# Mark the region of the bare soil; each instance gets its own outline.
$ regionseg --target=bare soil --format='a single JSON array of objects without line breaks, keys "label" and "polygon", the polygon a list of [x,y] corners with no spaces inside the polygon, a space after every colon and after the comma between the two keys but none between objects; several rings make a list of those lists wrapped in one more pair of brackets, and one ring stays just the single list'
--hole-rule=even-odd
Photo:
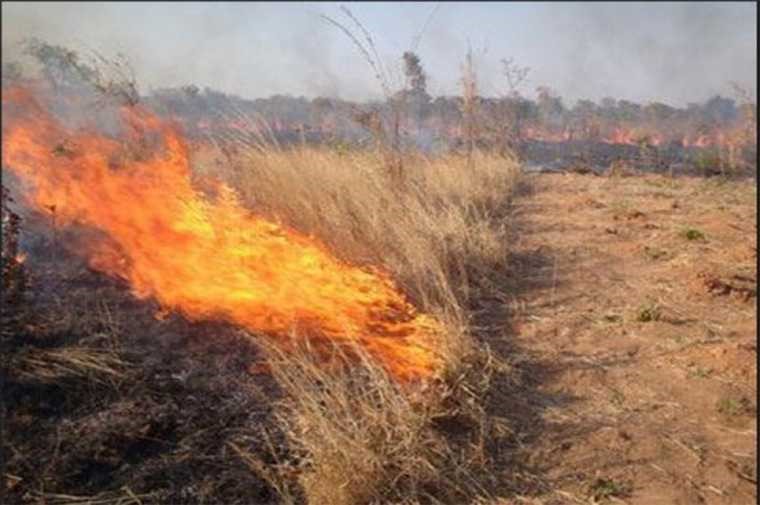
[{"label": "bare soil", "polygon": [[602,177],[574,174],[538,174],[527,177],[528,191],[515,201],[513,256],[510,267],[512,327],[509,338],[513,361],[522,374],[522,393],[510,394],[511,403],[502,407],[512,421],[517,435],[515,460],[523,464],[503,471],[521,472],[522,487],[504,503],[740,504],[756,503],[756,395],[757,391],[756,278],[757,237],[755,180],[733,181],[652,175],[629,177]]}]

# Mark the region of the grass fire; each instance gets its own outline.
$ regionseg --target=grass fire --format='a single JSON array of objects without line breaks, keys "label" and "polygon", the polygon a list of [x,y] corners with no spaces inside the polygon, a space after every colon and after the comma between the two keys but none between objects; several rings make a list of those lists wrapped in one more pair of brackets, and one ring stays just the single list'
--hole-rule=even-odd
[{"label": "grass fire", "polygon": [[731,505],[756,501],[757,203],[756,5],[750,4],[318,4],[6,4],[2,5],[2,307],[0,331],[0,503],[39,505],[280,504],[285,505],[480,505],[594,503]]},{"label": "grass fire", "polygon": [[143,109],[124,107],[120,112],[134,142],[152,135],[164,146],[160,152],[129,153],[134,147],[96,133],[69,132],[49,115],[27,90],[4,90],[3,106],[21,109],[3,135],[3,161],[32,188],[29,198],[40,212],[53,207],[60,224],[82,223],[103,233],[82,250],[95,269],[127,280],[137,297],[154,297],[167,308],[178,310],[192,320],[220,317],[254,331],[286,336],[295,332],[333,341],[356,338],[372,355],[384,363],[395,376],[406,378],[431,375],[437,367],[435,336],[441,329],[432,318],[418,313],[384,272],[363,270],[340,262],[318,241],[251,214],[240,203],[232,190],[221,183],[216,202],[203,197],[192,185],[187,146],[174,128]]}]

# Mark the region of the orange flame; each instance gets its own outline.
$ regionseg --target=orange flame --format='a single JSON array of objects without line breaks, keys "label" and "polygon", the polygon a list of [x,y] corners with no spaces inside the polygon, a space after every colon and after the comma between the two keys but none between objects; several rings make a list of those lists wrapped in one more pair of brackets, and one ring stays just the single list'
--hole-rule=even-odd
[{"label": "orange flame", "polygon": [[14,117],[3,130],[3,163],[31,187],[26,197],[38,210],[55,205],[57,218],[63,224],[81,223],[106,233],[108,239],[93,244],[84,252],[93,268],[127,280],[138,298],[154,297],[163,307],[179,311],[190,320],[221,319],[275,338],[296,332],[316,342],[357,342],[399,379],[423,378],[434,373],[439,363],[435,348],[442,327],[430,316],[418,313],[384,272],[364,270],[337,260],[320,242],[247,212],[231,189],[220,185],[219,197],[211,201],[192,187],[187,147],[175,129],[144,109],[122,108],[121,117],[133,129],[159,138],[164,149],[152,148],[147,155],[128,156],[123,143],[94,132],[69,132],[24,89],[3,90],[3,105],[14,106]]}]

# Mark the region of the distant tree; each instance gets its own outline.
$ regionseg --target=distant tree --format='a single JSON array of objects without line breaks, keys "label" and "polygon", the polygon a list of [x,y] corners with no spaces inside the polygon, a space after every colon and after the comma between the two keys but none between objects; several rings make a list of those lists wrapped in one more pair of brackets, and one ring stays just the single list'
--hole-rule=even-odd
[{"label": "distant tree", "polygon": [[522,67],[515,64],[514,60],[512,57],[501,60],[503,73],[507,81],[510,97],[515,97],[520,95],[520,87],[527,79],[530,68],[528,67]]},{"label": "distant tree", "polygon": [[429,115],[430,109],[431,98],[426,89],[427,77],[421,65],[420,59],[418,55],[411,51],[405,51],[402,56],[404,67],[404,72],[406,79],[406,87],[395,94],[395,99],[402,103],[402,110],[406,111],[415,121],[419,122]]},{"label": "distant tree", "polygon": [[644,107],[644,112],[650,120],[656,123],[661,123],[671,118],[675,114],[675,109],[672,107],[660,102],[652,102]]},{"label": "distant tree", "polygon": [[539,113],[542,121],[549,123],[556,122],[561,119],[565,111],[561,98],[555,94],[553,90],[547,86],[540,86],[536,88],[537,95],[537,104]]},{"label": "distant tree", "polygon": [[426,94],[426,75],[421,65],[419,56],[410,51],[404,52],[402,57],[404,62],[404,71],[407,79],[408,85],[412,92],[422,94]]},{"label": "distant tree", "polygon": [[601,112],[609,117],[613,117],[617,106],[617,102],[614,98],[610,97],[604,97],[600,103]]},{"label": "distant tree", "polygon": [[196,98],[199,94],[200,93],[200,89],[196,85],[192,84],[190,85],[186,85],[181,88],[184,93],[188,96],[192,98]]},{"label": "distant tree", "polygon": [[531,114],[530,102],[521,96],[520,88],[527,78],[530,68],[516,65],[512,57],[501,60],[502,72],[507,82],[507,94],[498,101],[495,108],[496,129],[500,142],[500,153],[504,156],[509,150],[519,155],[522,141],[524,124],[529,118]]},{"label": "distant tree", "polygon": [[333,110],[335,106],[334,101],[329,98],[321,97],[317,97],[312,100],[312,106],[322,111],[328,111]]},{"label": "distant tree", "polygon": [[108,58],[94,51],[86,62],[78,52],[61,46],[56,46],[32,37],[24,42],[24,52],[38,61],[42,68],[42,74],[51,85],[56,88],[83,89],[93,89],[104,97],[111,97],[129,105],[135,105],[139,100],[139,94],[137,89],[136,78],[129,62],[124,55],[118,54],[114,57]]},{"label": "distant tree", "polygon": [[593,100],[582,99],[578,100],[573,108],[573,113],[580,115],[592,115],[596,113],[598,108],[596,103]]},{"label": "distant tree", "polygon": [[578,100],[572,110],[572,117],[574,124],[574,130],[579,130],[585,139],[593,139],[597,138],[599,134],[598,117],[598,107],[595,102],[588,100]]},{"label": "distant tree", "polygon": [[618,115],[619,119],[632,122],[638,121],[641,117],[641,107],[639,104],[626,100],[619,100],[617,103]]},{"label": "distant tree", "polygon": [[719,94],[709,99],[703,106],[703,111],[705,119],[712,122],[730,122],[738,117],[738,113],[735,102],[733,99],[721,97]]},{"label": "distant tree", "polygon": [[497,146],[500,155],[505,156],[509,153],[520,155],[522,145],[523,127],[530,114],[530,102],[521,95],[520,88],[528,77],[529,68],[516,65],[513,58],[505,58],[501,60],[503,77],[506,81],[505,91],[497,99],[483,99],[483,113],[488,122],[484,125],[487,132],[493,136],[492,142]]}]

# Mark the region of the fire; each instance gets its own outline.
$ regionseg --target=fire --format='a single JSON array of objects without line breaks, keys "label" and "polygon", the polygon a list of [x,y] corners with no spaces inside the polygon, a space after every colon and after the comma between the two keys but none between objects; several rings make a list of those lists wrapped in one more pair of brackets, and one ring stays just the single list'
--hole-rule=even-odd
[{"label": "fire", "polygon": [[[131,142],[118,141],[95,132],[70,131],[48,113],[28,91],[17,88],[3,91],[3,106],[13,106],[14,116],[3,129],[3,163],[30,187],[25,197],[39,211],[55,205],[57,221],[63,224],[80,223],[103,232],[104,238],[91,243],[83,252],[93,268],[128,281],[136,297],[154,298],[165,308],[178,311],[190,320],[221,319],[285,342],[288,334],[297,334],[318,343],[357,343],[399,379],[425,378],[435,372],[440,361],[435,351],[442,327],[432,317],[417,312],[385,272],[362,269],[339,261],[318,241],[246,211],[231,188],[221,185],[216,199],[206,198],[191,186],[189,156],[185,142],[171,124],[140,108],[124,108],[119,111],[124,122],[132,128]],[[145,152],[128,151],[139,139]],[[156,147],[145,147],[147,138],[157,139]]]}]

